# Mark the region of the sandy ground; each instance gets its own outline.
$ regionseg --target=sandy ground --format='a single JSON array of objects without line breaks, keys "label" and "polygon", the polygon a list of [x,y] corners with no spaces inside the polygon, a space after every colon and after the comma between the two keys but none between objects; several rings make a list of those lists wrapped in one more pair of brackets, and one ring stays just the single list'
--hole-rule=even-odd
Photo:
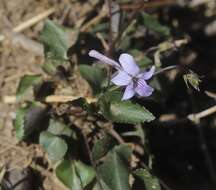
[{"label": "sandy ground", "polygon": [[[4,35],[5,39],[0,42],[0,167],[5,166],[10,171],[30,167],[39,173],[38,177],[41,176],[38,181],[43,181],[42,184],[43,188],[47,190],[56,189],[63,189],[59,187],[53,174],[52,169],[47,168],[48,166],[44,153],[39,145],[28,145],[25,143],[19,143],[15,136],[13,125],[13,121],[15,117],[15,111],[18,106],[16,103],[6,104],[4,101],[5,97],[10,96],[15,97],[16,89],[20,79],[20,77],[26,74],[33,74],[42,73],[40,66],[43,62],[43,50],[41,45],[38,40],[39,33],[43,26],[43,21],[37,23],[30,27],[28,27],[17,35],[13,34],[12,33],[13,28],[19,25],[49,9],[53,8],[57,11],[50,15],[50,18],[60,24],[72,26],[78,19],[82,19],[88,12],[92,10],[92,1],[94,4],[98,0],[92,0],[81,5],[78,1],[60,0],[62,1],[54,0],[0,0],[0,35]],[[83,85],[77,84],[82,87]]]},{"label": "sandy ground", "polygon": [[[18,143],[14,134],[13,123],[12,123],[15,116],[16,104],[7,104],[3,103],[4,96],[14,96],[20,77],[25,74],[32,73],[40,73],[41,71],[39,65],[42,61],[42,57],[38,55],[33,50],[27,50],[21,45],[14,43],[14,39],[11,36],[0,42],[0,166],[6,166],[8,170],[21,169],[29,166],[41,172],[41,173],[45,179],[44,186],[45,189],[59,189],[57,185],[55,184],[50,172],[36,163],[39,158],[43,160],[44,154],[38,145],[32,145],[28,146],[24,143]],[[18,25],[38,14],[52,7],[55,2],[54,1],[42,0],[37,1],[33,0],[0,0],[0,34],[8,35],[8,31],[11,31],[13,27]],[[30,39],[36,39],[42,26],[40,22],[33,27],[29,28],[22,33]]]}]

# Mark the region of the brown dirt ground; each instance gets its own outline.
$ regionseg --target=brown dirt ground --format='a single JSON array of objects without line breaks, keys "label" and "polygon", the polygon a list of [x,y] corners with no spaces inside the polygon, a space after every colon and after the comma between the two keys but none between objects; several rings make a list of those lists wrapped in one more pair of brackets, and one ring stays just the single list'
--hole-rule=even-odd
[{"label": "brown dirt ground", "polygon": [[[13,42],[13,38],[8,37],[0,43],[0,166],[6,166],[8,170],[12,170],[16,168],[25,168],[29,166],[40,172],[44,179],[44,189],[50,190],[53,189],[63,189],[57,183],[51,172],[36,163],[34,158],[44,158],[44,153],[38,145],[27,145],[24,143],[18,143],[14,133],[13,124],[13,120],[15,117],[15,113],[17,106],[16,104],[5,104],[3,100],[5,96],[14,96],[15,94],[18,83],[21,76],[28,73],[41,73],[41,70],[39,66],[42,62],[43,58],[30,49],[28,50],[20,45]],[[88,6],[83,11],[77,11],[78,9],[73,9],[76,11],[70,11],[72,6],[71,3],[73,1],[65,0],[60,1],[54,0],[0,0],[0,34],[7,34],[8,31],[11,31],[13,27],[19,24],[53,6],[57,6],[58,9],[51,18],[62,24],[66,16],[69,12],[69,24],[73,24],[76,19],[86,11],[88,12]],[[42,21],[34,26],[23,31],[23,34],[28,38],[37,40],[38,34],[42,27]],[[74,7],[81,7],[76,2]]]}]

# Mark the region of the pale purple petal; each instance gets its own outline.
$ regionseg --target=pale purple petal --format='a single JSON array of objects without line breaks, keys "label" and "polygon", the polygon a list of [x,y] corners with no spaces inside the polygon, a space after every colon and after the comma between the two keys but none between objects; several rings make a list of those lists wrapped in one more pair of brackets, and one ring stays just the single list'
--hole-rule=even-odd
[{"label": "pale purple petal", "polygon": [[92,57],[96,58],[97,59],[103,63],[104,63],[108,64],[117,68],[120,68],[120,65],[118,64],[119,63],[105,56],[99,52],[95,50],[92,50],[89,52],[89,56]]},{"label": "pale purple petal", "polygon": [[139,79],[136,84],[135,90],[138,95],[145,97],[147,97],[151,95],[154,89],[148,85],[147,84],[145,80],[141,79]]},{"label": "pale purple petal", "polygon": [[133,82],[131,82],[126,88],[124,94],[122,98],[122,100],[127,100],[133,97],[135,93],[134,87],[133,86]]},{"label": "pale purple petal", "polygon": [[119,61],[121,65],[124,70],[125,71],[133,76],[134,76],[138,74],[140,70],[134,59],[131,55],[124,53],[120,55],[119,60]]},{"label": "pale purple petal", "polygon": [[129,76],[126,72],[122,71],[119,71],[117,75],[114,76],[111,80],[114,84],[120,86],[124,86],[128,85],[131,81],[132,80],[131,76]]},{"label": "pale purple petal", "polygon": [[146,80],[150,79],[153,75],[155,71],[155,66],[152,66],[150,70],[148,71],[144,71],[146,72],[141,73],[137,76],[138,78]]}]

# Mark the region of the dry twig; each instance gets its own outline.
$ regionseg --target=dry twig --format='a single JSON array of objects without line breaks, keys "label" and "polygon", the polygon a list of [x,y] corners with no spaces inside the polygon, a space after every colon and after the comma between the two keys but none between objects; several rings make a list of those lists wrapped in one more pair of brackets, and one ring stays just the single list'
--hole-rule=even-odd
[{"label": "dry twig", "polygon": [[107,15],[107,10],[105,6],[104,6],[97,16],[95,17],[91,20],[82,26],[80,30],[82,32],[87,32],[89,29],[90,28],[95,25],[103,18]]},{"label": "dry twig", "polygon": [[[78,96],[74,96],[58,95],[49,95],[51,96],[47,96],[45,100],[46,103],[63,103],[72,101],[83,97]],[[3,103],[12,104],[16,103],[17,102],[16,100],[16,96],[4,96],[3,99]],[[96,102],[96,98],[88,97],[84,97],[88,103]]]},{"label": "dry twig", "polygon": [[[55,8],[51,8],[47,10],[32,18],[22,23],[14,28],[13,28],[12,32],[17,33],[21,32],[30,27],[34,25],[40,21],[46,18],[50,15],[54,13],[56,10]],[[5,39],[5,35],[0,35],[0,42]]]},{"label": "dry twig", "polygon": [[212,98],[216,99],[216,93],[208,91],[205,91],[206,95]]},{"label": "dry twig", "polygon": [[192,121],[195,122],[199,121],[200,119],[215,113],[216,111],[216,105],[214,106],[213,106],[205,110],[198,113],[188,115],[188,117],[187,118]]},{"label": "dry twig", "polygon": [[155,1],[148,2],[132,3],[122,3],[120,4],[120,8],[125,11],[130,11],[143,10],[151,8],[156,8],[164,6],[172,5],[177,3],[177,1],[175,0],[153,0]]}]

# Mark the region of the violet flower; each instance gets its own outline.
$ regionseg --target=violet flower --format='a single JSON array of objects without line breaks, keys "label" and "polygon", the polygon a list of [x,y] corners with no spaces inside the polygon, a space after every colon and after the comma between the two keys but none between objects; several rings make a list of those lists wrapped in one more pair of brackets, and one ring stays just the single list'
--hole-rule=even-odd
[{"label": "violet flower", "polygon": [[116,69],[117,69],[117,73],[113,75],[111,80],[115,85],[120,86],[124,86],[126,87],[122,100],[127,100],[131,98],[136,94],[137,94],[142,97],[147,97],[151,95],[153,91],[153,88],[149,86],[146,82],[146,80],[150,79],[153,75],[155,70],[155,68],[153,65],[149,71],[141,71],[141,70],[131,55],[124,53],[120,55],[119,59],[119,63],[107,57],[95,50],[91,50],[88,55],[97,59],[103,63],[108,64],[112,66]]}]

